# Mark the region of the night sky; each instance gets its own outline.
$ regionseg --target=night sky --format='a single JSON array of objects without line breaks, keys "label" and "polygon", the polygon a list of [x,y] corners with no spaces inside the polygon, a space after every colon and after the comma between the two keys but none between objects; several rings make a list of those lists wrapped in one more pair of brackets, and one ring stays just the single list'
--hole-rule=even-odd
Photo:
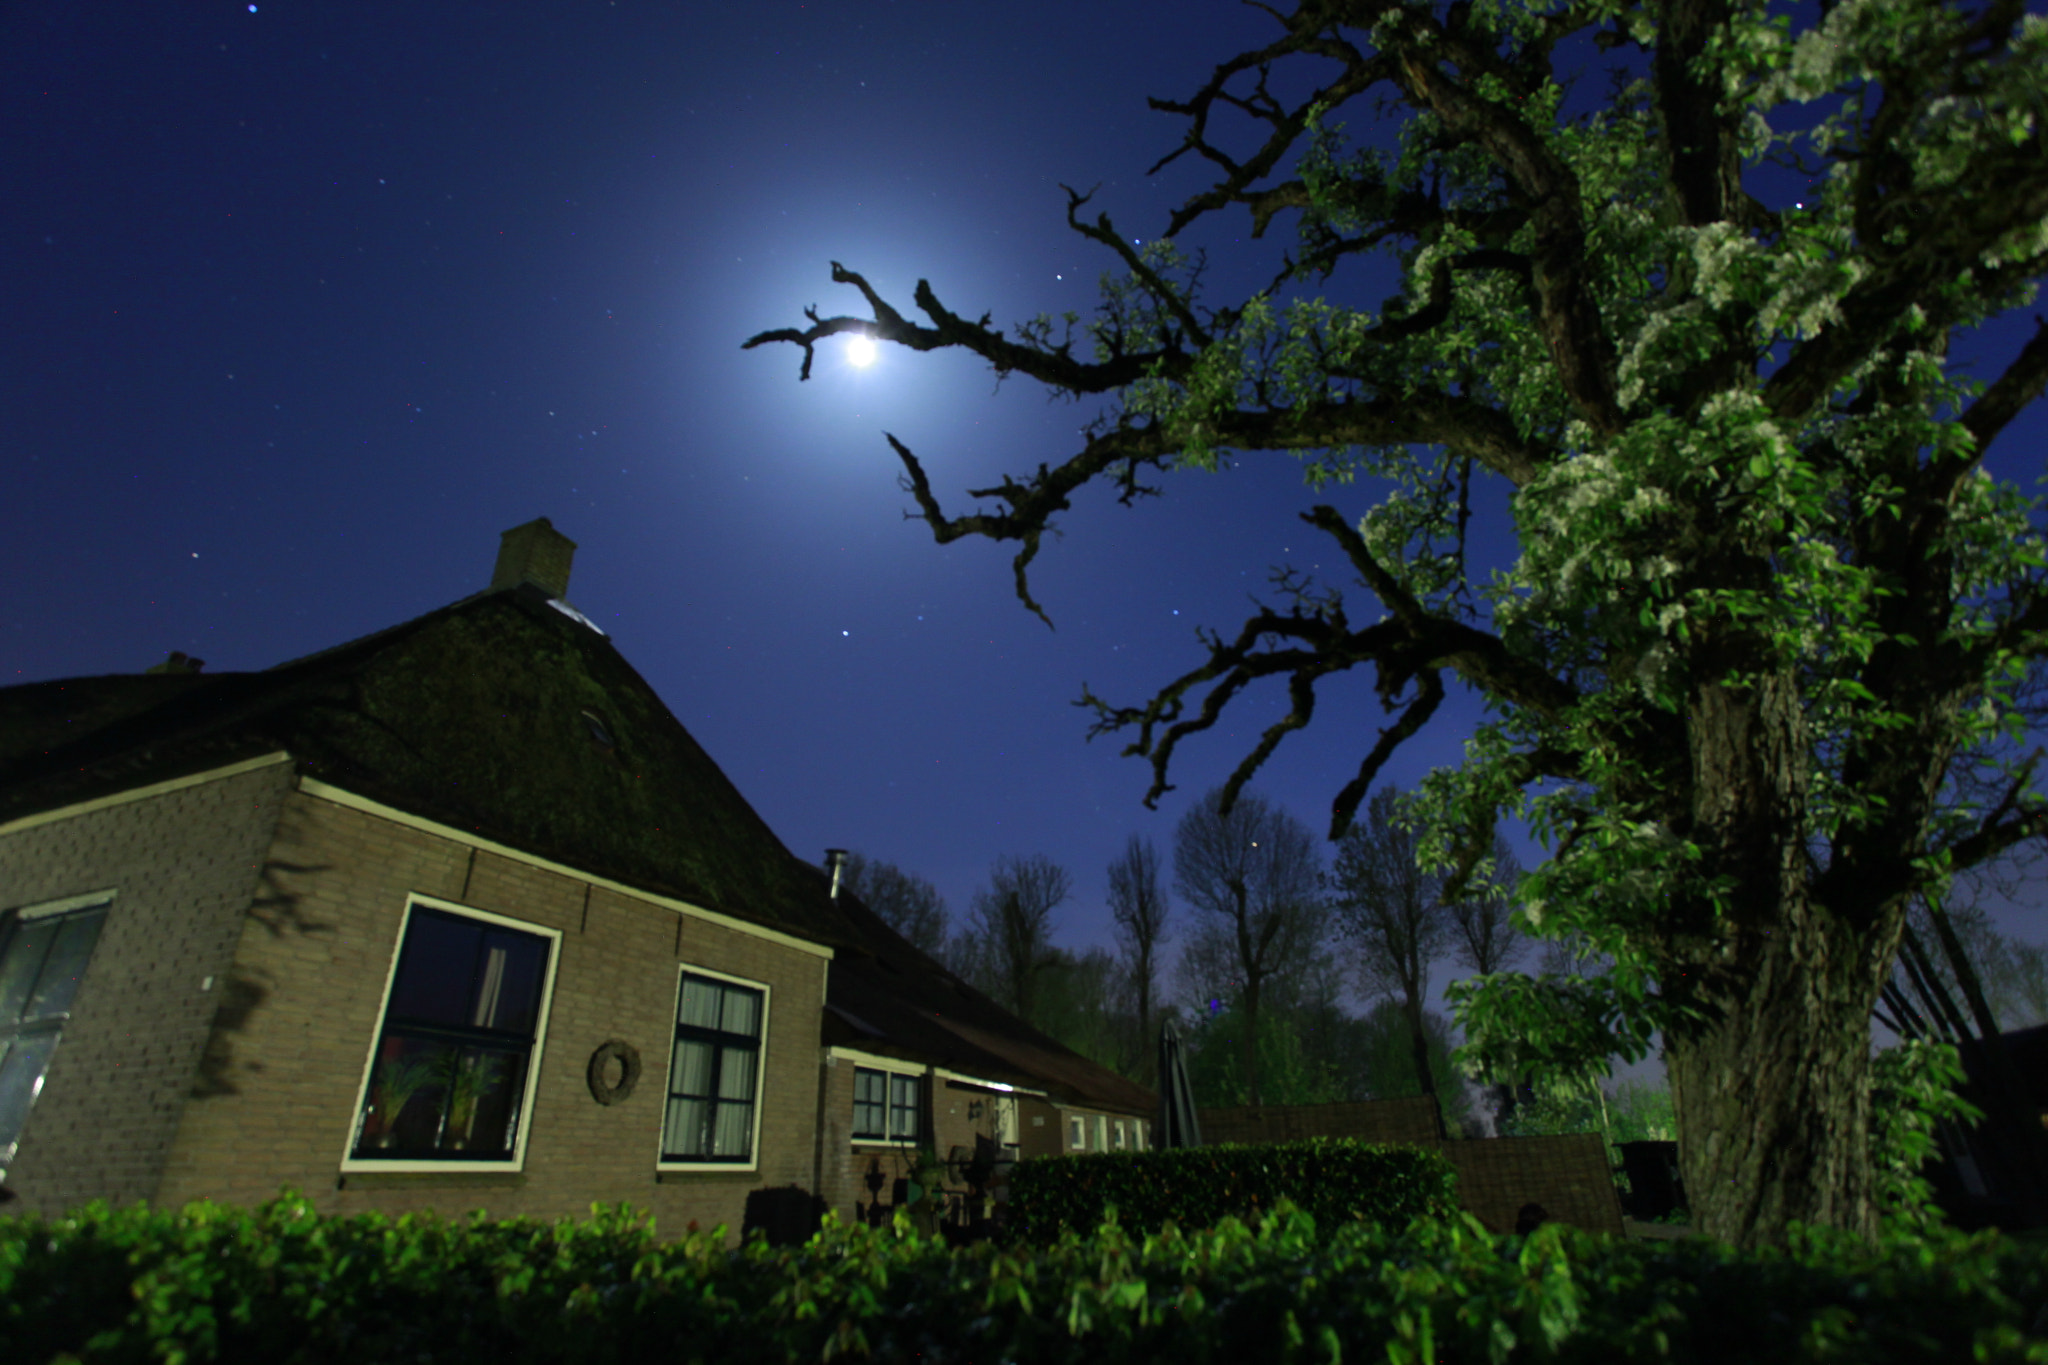
[{"label": "night sky", "polygon": [[[1064,183],[1087,189],[1132,240],[1148,239],[1205,179],[1190,161],[1145,178],[1182,130],[1144,96],[1186,97],[1219,61],[1271,38],[1272,20],[1237,3],[706,3],[309,0],[99,6],[57,0],[0,17],[0,296],[5,423],[0,439],[0,684],[140,670],[181,649],[221,672],[263,668],[414,617],[486,586],[501,531],[543,514],[580,545],[569,598],[603,628],[795,852],[850,846],[934,880],[958,920],[996,855],[1046,853],[1075,874],[1056,937],[1072,946],[1109,943],[1104,869],[1134,831],[1163,848],[1187,803],[1224,778],[1283,700],[1267,695],[1182,752],[1176,792],[1147,812],[1148,765],[1086,735],[1081,686],[1129,703],[1200,661],[1196,625],[1235,630],[1273,565],[1312,569],[1330,556],[1294,515],[1312,502],[1291,456],[1253,456],[1225,475],[1184,474],[1136,510],[1085,493],[1033,571],[1051,631],[1012,597],[1009,548],[978,540],[940,548],[906,510],[884,429],[920,453],[948,510],[969,510],[963,490],[1067,456],[1091,413],[956,357],[887,352],[865,371],[826,348],[803,385],[794,348],[739,349],[754,332],[861,308],[827,263],[859,270],[905,311],[920,276],[957,312],[1001,323],[1091,306],[1109,254],[1066,229]],[[1316,726],[1286,745],[1256,786],[1318,828],[1382,719],[1363,675],[1327,689]],[[1460,696],[1385,775],[1404,786],[1456,754],[1478,708]],[[1246,264],[1241,215],[1203,229],[1221,292],[1267,278],[1285,227]],[[1994,466],[2034,481],[2048,424],[2038,407],[2003,436]],[[1389,273],[1339,296],[1370,307],[1393,290]],[[1329,491],[1348,515],[1364,511],[1366,490]],[[2011,328],[1987,340],[1991,358],[2017,347]]]}]

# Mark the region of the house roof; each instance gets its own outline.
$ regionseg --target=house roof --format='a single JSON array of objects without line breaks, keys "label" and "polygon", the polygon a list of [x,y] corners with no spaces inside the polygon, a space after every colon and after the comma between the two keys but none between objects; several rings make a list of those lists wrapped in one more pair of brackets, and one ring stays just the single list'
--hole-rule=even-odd
[{"label": "house roof", "polygon": [[0,689],[0,823],[283,749],[301,773],[397,808],[570,866],[835,948],[824,1040],[909,1057],[1098,1107],[1143,1114],[1156,1104],[1150,1092],[1075,1053],[1012,1016],[907,942],[850,894],[833,899],[825,872],[792,854],[605,635],[531,583],[490,590],[364,638],[257,673],[128,675],[60,680]]},{"label": "house roof", "polygon": [[1084,1057],[1015,1017],[909,942],[849,893],[837,902],[867,951],[835,958],[829,977],[826,1042],[921,1060],[984,1079],[1043,1090],[1061,1101],[1132,1114],[1149,1114],[1158,1107],[1155,1093]]},{"label": "house roof", "polygon": [[[845,925],[811,867],[794,857],[606,637],[529,584],[482,593],[368,637],[259,673],[76,678],[0,689],[0,822],[281,749],[292,755],[300,771],[388,805],[641,888],[834,947],[851,946]],[[594,737],[592,719],[614,742],[609,748]]]}]

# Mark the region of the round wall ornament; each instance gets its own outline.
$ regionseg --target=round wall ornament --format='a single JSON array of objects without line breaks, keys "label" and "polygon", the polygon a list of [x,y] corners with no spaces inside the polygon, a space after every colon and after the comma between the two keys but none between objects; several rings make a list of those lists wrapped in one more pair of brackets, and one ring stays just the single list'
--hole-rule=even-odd
[{"label": "round wall ornament", "polygon": [[[629,1098],[641,1074],[642,1062],[638,1049],[623,1040],[611,1039],[600,1045],[591,1056],[587,1072],[588,1086],[593,1097],[599,1104],[609,1106]],[[618,1064],[616,1074],[613,1068],[614,1061]]]}]

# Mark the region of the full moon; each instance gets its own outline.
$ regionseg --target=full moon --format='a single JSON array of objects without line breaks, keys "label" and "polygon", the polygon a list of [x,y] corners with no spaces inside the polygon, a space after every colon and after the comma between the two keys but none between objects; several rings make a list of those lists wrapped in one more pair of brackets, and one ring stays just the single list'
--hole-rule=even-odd
[{"label": "full moon", "polygon": [[858,368],[864,368],[872,364],[877,358],[877,348],[872,338],[865,335],[857,334],[851,337],[846,347],[846,356],[849,363]]}]

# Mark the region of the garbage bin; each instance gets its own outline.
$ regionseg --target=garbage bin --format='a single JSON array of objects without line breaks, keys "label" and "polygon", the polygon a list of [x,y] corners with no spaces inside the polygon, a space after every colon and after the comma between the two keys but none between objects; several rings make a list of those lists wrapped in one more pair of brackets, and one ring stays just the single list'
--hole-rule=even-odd
[{"label": "garbage bin", "polygon": [[799,1186],[788,1186],[750,1190],[746,1201],[741,1239],[757,1227],[763,1229],[770,1244],[776,1246],[798,1246],[808,1241],[821,1224],[825,1202]]},{"label": "garbage bin", "polygon": [[1626,1204],[1629,1215],[1638,1221],[1653,1221],[1687,1205],[1678,1163],[1678,1144],[1674,1141],[1643,1140],[1616,1144],[1622,1154],[1622,1168],[1629,1181],[1630,1191]]}]

